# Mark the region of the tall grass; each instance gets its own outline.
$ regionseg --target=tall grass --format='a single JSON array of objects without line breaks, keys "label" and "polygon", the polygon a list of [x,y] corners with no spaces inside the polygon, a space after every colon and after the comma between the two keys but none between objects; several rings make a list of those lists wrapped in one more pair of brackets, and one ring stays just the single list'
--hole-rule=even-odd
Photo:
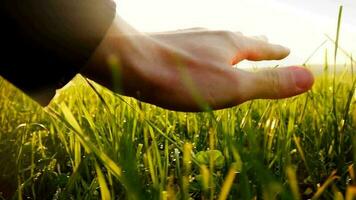
[{"label": "tall grass", "polygon": [[[168,111],[124,97],[119,97],[91,82],[92,87],[79,75],[55,100],[45,111],[3,81],[0,88],[1,100],[0,130],[1,180],[0,188],[3,196],[8,196],[11,192],[15,192],[15,198],[47,199],[51,198],[62,199],[192,199],[303,199],[307,198],[342,199],[355,193],[355,151],[356,117],[351,114],[356,112],[355,80],[349,75],[345,73],[335,77],[337,92],[333,93],[333,77],[328,74],[319,75],[312,91],[302,96],[276,101],[256,100],[234,108],[208,113],[182,113]],[[337,121],[333,114],[335,108],[338,116]]]},{"label": "tall grass", "polygon": [[[296,97],[283,100],[255,100],[233,108],[207,113],[185,113],[169,111],[128,98],[116,95],[80,76],[76,77],[45,110],[41,108],[6,82],[0,78],[0,198],[29,199],[216,199],[354,199],[356,195],[356,97],[355,92],[356,80],[353,73],[354,61],[350,55],[350,65],[345,65],[344,74],[329,73],[330,66],[325,58],[324,73],[318,76],[314,88],[306,94]],[[335,46],[339,46],[336,38]]]}]

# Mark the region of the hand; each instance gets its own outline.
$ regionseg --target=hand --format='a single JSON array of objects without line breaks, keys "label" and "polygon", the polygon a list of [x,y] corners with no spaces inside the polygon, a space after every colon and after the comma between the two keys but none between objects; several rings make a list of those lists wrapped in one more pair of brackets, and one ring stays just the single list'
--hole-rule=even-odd
[{"label": "hand", "polygon": [[244,59],[255,61],[264,60],[276,60],[285,58],[289,53],[288,49],[279,45],[270,44],[265,41],[243,36],[242,34],[225,31],[211,31],[203,29],[192,29],[187,30],[146,35],[140,34],[123,34],[118,31],[111,31],[114,33],[108,35],[97,51],[84,74],[112,89],[113,83],[106,77],[111,77],[111,71],[107,68],[100,67],[99,71],[97,66],[103,64],[108,55],[115,55],[120,57],[123,89],[122,93],[136,98],[140,100],[173,110],[186,111],[201,111],[209,107],[213,109],[220,109],[234,106],[249,100],[258,98],[271,99],[284,98],[300,94],[309,90],[313,84],[314,80],[312,75],[307,69],[300,67],[291,67],[265,70],[253,73],[231,67]]}]

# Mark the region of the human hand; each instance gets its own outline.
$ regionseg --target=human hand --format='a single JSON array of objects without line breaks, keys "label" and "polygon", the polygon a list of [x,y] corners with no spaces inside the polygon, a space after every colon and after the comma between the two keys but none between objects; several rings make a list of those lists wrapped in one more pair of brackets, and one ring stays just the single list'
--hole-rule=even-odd
[{"label": "human hand", "polygon": [[[119,55],[122,66],[123,94],[131,96],[143,101],[165,108],[182,111],[202,111],[208,108],[219,109],[231,107],[252,99],[274,99],[290,97],[308,91],[315,81],[309,70],[301,67],[290,67],[264,70],[254,73],[231,67],[244,59],[255,61],[264,60],[276,60],[285,58],[289,53],[288,49],[278,45],[270,44],[265,41],[243,36],[242,34],[225,31],[211,31],[203,29],[191,29],[187,30],[146,35],[122,36],[115,41],[120,41],[120,45],[109,54]],[[103,84],[110,87],[110,83],[104,80]],[[112,47],[113,37],[110,41]]]}]

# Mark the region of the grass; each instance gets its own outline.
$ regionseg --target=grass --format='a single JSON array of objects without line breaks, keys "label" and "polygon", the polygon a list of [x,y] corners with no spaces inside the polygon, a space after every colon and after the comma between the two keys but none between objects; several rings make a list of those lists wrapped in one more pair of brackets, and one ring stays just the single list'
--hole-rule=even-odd
[{"label": "grass", "polygon": [[76,77],[45,110],[40,107],[4,80],[0,78],[0,199],[182,199],[314,199],[340,199],[351,200],[356,198],[356,99],[355,91],[356,79],[353,72],[354,61],[350,55],[350,65],[345,66],[344,73],[339,74],[335,73],[342,8],[340,9],[334,55],[335,59],[333,72],[329,72],[330,65],[325,61],[324,73],[318,76],[313,90],[304,95],[283,100],[255,100],[233,108],[219,111],[194,114],[168,111],[128,98],[116,95],[80,76]]},{"label": "grass", "polygon": [[[132,99],[115,95],[94,83],[89,83],[82,77],[78,76],[55,100],[45,111],[6,82],[1,80],[0,123],[0,189],[4,198],[14,192],[14,199],[196,199],[352,199],[356,189],[355,171],[354,166],[356,154],[356,110],[355,79],[346,72],[335,77],[335,92],[332,86],[334,81],[333,74],[325,72],[317,78],[316,84],[311,92],[294,98],[274,101],[266,100],[255,100],[231,109],[227,109],[210,113],[183,113],[167,111]],[[335,108],[337,118],[333,115]]]}]

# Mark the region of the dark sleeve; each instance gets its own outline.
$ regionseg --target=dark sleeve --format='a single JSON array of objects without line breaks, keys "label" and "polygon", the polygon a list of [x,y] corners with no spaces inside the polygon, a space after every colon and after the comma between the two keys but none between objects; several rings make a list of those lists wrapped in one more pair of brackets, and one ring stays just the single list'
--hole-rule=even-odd
[{"label": "dark sleeve", "polygon": [[113,21],[115,14],[116,7],[114,2],[110,0],[0,0],[0,9],[0,75],[27,93],[37,92],[48,87],[54,88],[58,88],[70,80],[84,66],[91,55],[103,38]]}]

